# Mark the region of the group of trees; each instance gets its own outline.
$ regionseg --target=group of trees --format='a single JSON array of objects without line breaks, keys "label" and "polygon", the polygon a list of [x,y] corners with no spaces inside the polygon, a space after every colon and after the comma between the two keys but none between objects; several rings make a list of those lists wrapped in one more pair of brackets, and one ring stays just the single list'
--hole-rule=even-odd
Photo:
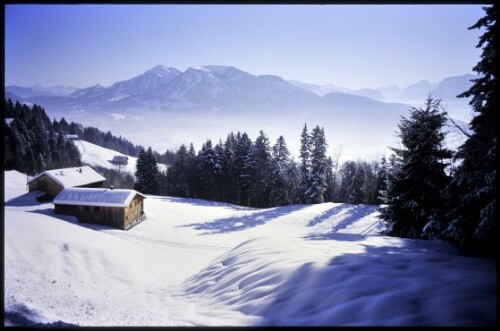
[{"label": "group of trees", "polygon": [[452,157],[452,152],[443,147],[444,134],[443,125],[446,119],[446,114],[439,110],[439,101],[428,99],[424,109],[412,109],[410,119],[403,118],[399,126],[399,132],[404,148],[394,150],[397,156],[397,170],[394,174],[394,179],[387,189],[387,207],[382,210],[382,216],[387,224],[387,234],[411,238],[441,237],[456,243],[470,253],[493,256],[497,255],[495,247],[497,235],[496,224],[497,220],[496,197],[497,186],[496,181],[497,168],[496,159],[498,95],[498,67],[496,59],[499,43],[497,19],[498,15],[498,4],[485,8],[486,16],[470,28],[485,28],[485,32],[480,39],[478,46],[483,48],[481,59],[474,69],[482,77],[475,80],[473,86],[459,97],[472,97],[470,102],[475,114],[469,125],[471,134],[464,132],[467,137],[465,143],[460,146],[454,157],[460,165],[449,174],[446,173],[447,160]]},{"label": "group of trees", "polygon": [[80,154],[76,146],[70,141],[64,140],[64,134],[56,128],[53,125],[42,107],[35,105],[31,107],[17,102],[14,104],[10,99],[5,102],[5,120],[4,124],[6,144],[6,148],[12,156],[5,159],[5,163],[6,169],[13,169],[31,175],[50,169],[77,166],[81,166]]},{"label": "group of trees", "polygon": [[191,143],[188,147],[184,144],[174,153],[167,172],[162,174],[157,168],[158,156],[150,149],[141,151],[138,159],[136,189],[144,193],[207,199],[254,207],[268,207],[302,203],[343,202],[358,204],[379,204],[382,200],[395,165],[393,155],[389,164],[384,159],[369,161],[348,161],[339,167],[340,151],[334,161],[327,154],[327,144],[323,128],[317,126],[309,133],[305,124],[301,137],[301,149],[298,163],[291,156],[284,137],[280,136],[273,146],[263,130],[253,142],[245,132],[230,133],[224,142],[220,141],[214,146],[211,140],[207,140],[198,152]]}]

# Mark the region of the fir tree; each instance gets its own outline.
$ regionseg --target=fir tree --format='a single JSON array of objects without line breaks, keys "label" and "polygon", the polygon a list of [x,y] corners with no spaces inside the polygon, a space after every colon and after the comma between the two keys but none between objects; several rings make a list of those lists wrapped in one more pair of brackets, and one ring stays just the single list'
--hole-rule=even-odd
[{"label": "fir tree", "polygon": [[396,236],[412,238],[420,238],[435,235],[443,219],[441,209],[444,202],[442,192],[449,180],[444,170],[446,165],[443,160],[451,157],[451,152],[442,146],[445,134],[441,129],[446,120],[445,114],[439,111],[440,100],[433,100],[429,97],[426,103],[425,109],[412,108],[410,112],[410,119],[403,118],[399,126],[399,135],[405,148],[399,149],[393,148],[400,162],[400,168],[395,177],[395,181],[388,193],[388,206],[384,209],[382,214],[387,224],[387,234]]},{"label": "fir tree", "polygon": [[299,156],[301,160],[300,167],[300,172],[301,178],[300,189],[301,203],[309,203],[310,200],[307,194],[307,190],[309,189],[310,183],[311,161],[310,162],[311,139],[308,132],[307,125],[306,123],[301,134],[301,143],[300,154]]},{"label": "fir tree", "polygon": [[189,188],[186,176],[187,175],[188,157],[188,152],[186,146],[182,144],[176,154],[175,162],[169,167],[168,172],[169,186],[168,193],[174,196],[185,197],[189,197]]},{"label": "fir tree", "polygon": [[473,68],[481,77],[475,80],[473,86],[458,97],[472,97],[470,104],[475,114],[469,125],[471,132],[467,139],[457,152],[456,157],[461,161],[447,190],[448,204],[448,213],[447,217],[450,223],[444,233],[446,237],[464,247],[467,251],[496,257],[497,225],[496,194],[497,189],[496,178],[497,171],[496,156],[497,132],[497,113],[500,108],[498,98],[499,84],[498,51],[499,47],[498,4],[483,8],[487,14],[469,29],[484,28],[485,32],[480,38],[477,48],[483,48],[480,62]]},{"label": "fir tree", "polygon": [[273,206],[278,205],[285,205],[291,203],[291,193],[288,182],[289,180],[287,172],[287,167],[288,169],[290,161],[289,159],[290,155],[284,137],[280,136],[277,140],[276,144],[273,147],[271,166],[271,177],[270,181],[271,185],[270,201]]},{"label": "fir tree", "polygon": [[150,146],[147,150],[142,149],[140,150],[136,165],[136,181],[134,185],[134,189],[142,193],[147,194],[157,194],[158,190],[159,170],[152,150]]},{"label": "fir tree", "polygon": [[271,152],[269,137],[261,130],[254,144],[254,149],[251,155],[255,158],[252,162],[254,168],[253,171],[254,175],[253,180],[253,201],[252,205],[258,207],[266,207],[269,205],[270,193],[269,181],[271,169]]},{"label": "fir tree", "polygon": [[310,172],[308,177],[306,193],[307,199],[310,203],[324,203],[324,193],[327,187],[327,177],[328,167],[326,153],[327,144],[323,128],[317,126],[312,130],[311,141],[311,154],[310,152],[311,165]]}]

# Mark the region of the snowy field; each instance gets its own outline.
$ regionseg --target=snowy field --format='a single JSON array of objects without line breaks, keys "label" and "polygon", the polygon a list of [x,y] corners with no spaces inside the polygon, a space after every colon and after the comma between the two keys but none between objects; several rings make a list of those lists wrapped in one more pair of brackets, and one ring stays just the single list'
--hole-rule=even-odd
[{"label": "snowy field", "polygon": [[379,235],[382,226],[377,217],[377,206],[339,204],[297,205],[266,209],[255,209],[199,200],[149,196],[145,201],[146,220],[126,232],[95,225],[79,224],[74,217],[53,214],[53,203],[37,203],[33,194],[26,193],[26,176],[15,171],[7,171],[5,175],[5,278],[4,283],[5,325],[158,326],[342,325],[357,326],[479,326],[496,324],[496,265],[494,260],[464,257],[445,242],[398,239]]}]

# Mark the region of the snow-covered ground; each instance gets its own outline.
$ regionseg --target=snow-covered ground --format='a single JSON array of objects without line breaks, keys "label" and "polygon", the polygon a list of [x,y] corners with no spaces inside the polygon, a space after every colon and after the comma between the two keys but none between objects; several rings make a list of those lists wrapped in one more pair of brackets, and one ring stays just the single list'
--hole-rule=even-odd
[{"label": "snow-covered ground", "polygon": [[[133,157],[108,149],[102,147],[88,142],[84,140],[78,139],[73,141],[81,153],[81,158],[82,162],[87,164],[91,166],[98,166],[106,168],[129,172],[133,176],[135,176],[137,158]],[[128,156],[128,161],[127,165],[122,165],[120,166],[111,162],[114,156]],[[158,164],[159,171],[166,171],[166,165],[164,164]]]},{"label": "snow-covered ground", "polygon": [[54,214],[52,203],[37,203],[33,194],[26,193],[26,176],[15,171],[7,171],[5,175],[5,278],[4,283],[5,325],[155,326],[328,325],[478,326],[496,324],[496,261],[460,256],[456,250],[444,242],[401,239],[377,235],[382,226],[377,217],[377,206],[339,204],[297,205],[266,209],[256,209],[200,200],[150,196],[145,201],[146,220],[127,231],[78,223],[74,217]]}]

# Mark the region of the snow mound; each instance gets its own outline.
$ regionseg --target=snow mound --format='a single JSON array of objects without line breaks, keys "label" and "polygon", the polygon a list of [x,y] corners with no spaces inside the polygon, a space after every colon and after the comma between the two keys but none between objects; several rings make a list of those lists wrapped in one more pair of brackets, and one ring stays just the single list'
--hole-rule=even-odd
[{"label": "snow mound", "polygon": [[[205,307],[200,312],[232,311],[239,312],[260,325],[296,325],[391,326],[494,325],[496,321],[495,297],[490,294],[496,292],[495,265],[493,261],[463,257],[456,254],[450,246],[441,242],[424,242],[376,236],[362,236],[347,233],[342,240],[333,240],[325,242],[270,238],[250,240],[218,258],[208,267],[185,282],[183,286],[188,296],[196,297]],[[236,319],[229,324],[239,324]]]}]

